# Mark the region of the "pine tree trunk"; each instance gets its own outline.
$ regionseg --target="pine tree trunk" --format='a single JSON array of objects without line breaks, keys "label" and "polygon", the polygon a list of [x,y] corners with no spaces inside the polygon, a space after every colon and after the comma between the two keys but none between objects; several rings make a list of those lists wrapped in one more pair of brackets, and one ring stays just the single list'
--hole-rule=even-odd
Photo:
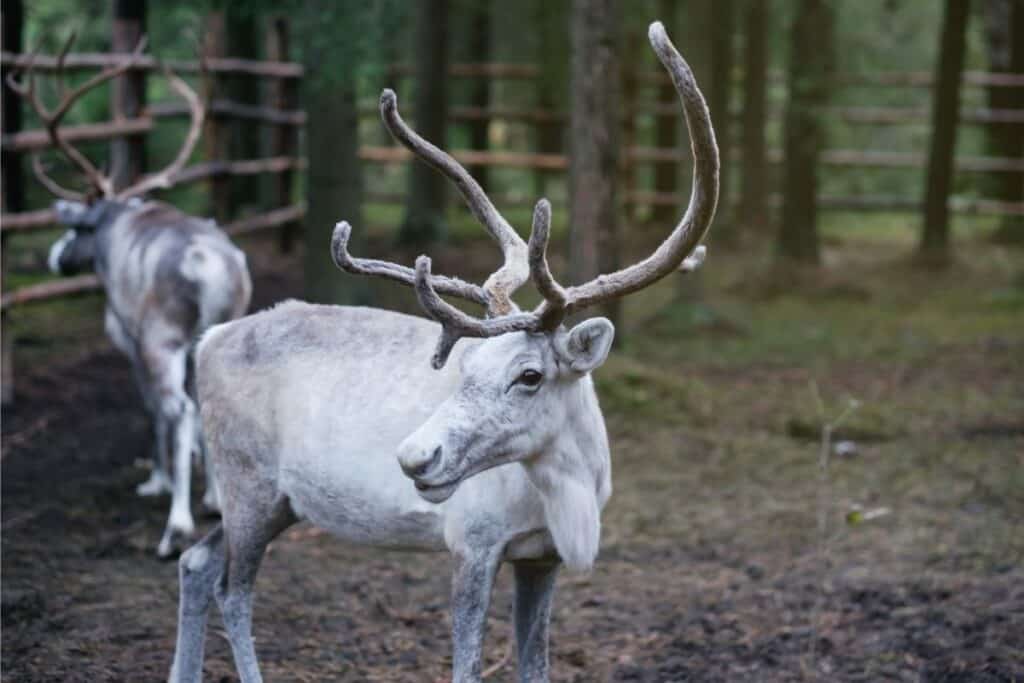
[{"label": "pine tree trunk", "polygon": [[[26,210],[25,179],[20,155],[4,149],[0,155],[1,160],[0,181],[2,185],[2,212],[14,212]],[[14,342],[6,311],[0,314],[2,333],[0,337],[0,402],[5,407],[14,402],[14,375],[13,362]],[[0,20],[4,50],[20,54],[23,50],[24,8],[22,0],[5,0],[0,8]],[[22,101],[7,85],[8,67],[3,67],[0,82],[3,91],[2,106],[2,129],[4,135],[20,131],[22,127]],[[6,247],[6,234],[0,234],[0,275],[7,273],[8,251]],[[6,291],[7,282],[0,282],[0,289]]]},{"label": "pine tree trunk", "polygon": [[[221,3],[214,2],[205,16],[203,28],[203,56],[208,59],[225,57],[227,45],[225,12],[221,7]],[[229,141],[227,123],[224,119],[207,115],[202,134],[202,141],[204,156],[207,161],[227,160]],[[227,176],[215,175],[208,180],[208,213],[221,223],[229,221],[233,214],[232,199],[229,184],[230,180]],[[223,79],[209,72],[200,81],[202,89],[200,96],[206,101],[212,101],[222,94]]]},{"label": "pine tree trunk", "polygon": [[[146,31],[146,0],[114,0],[111,39],[112,52],[130,53],[135,49],[141,37]],[[110,147],[111,175],[115,189],[122,189],[142,177],[146,167],[145,134],[114,139]],[[141,115],[146,103],[146,79],[144,71],[129,71],[113,81],[111,92],[111,107],[115,118],[135,118]]]},{"label": "pine tree trunk", "polygon": [[715,0],[711,6],[711,67],[709,87],[709,107],[721,156],[720,175],[719,179],[720,187],[716,217],[716,234],[719,238],[729,236],[732,231],[732,195],[731,191],[732,129],[731,97],[734,54],[732,41],[735,31],[733,0]]},{"label": "pine tree trunk", "polygon": [[[654,189],[656,193],[663,194],[679,195],[682,200],[679,179],[679,161],[668,161],[654,164]],[[666,116],[658,115],[655,122],[655,146],[662,150],[677,150],[678,146],[680,120],[678,115]],[[661,230],[665,226],[674,225],[679,219],[678,213],[682,202],[671,205],[656,204],[651,214],[651,219],[656,230]],[[672,0],[659,0],[659,18],[666,27],[668,32],[672,36],[677,25],[677,3]],[[664,82],[658,88],[657,102],[662,105],[677,106],[678,96],[671,82]]]},{"label": "pine tree trunk", "polygon": [[[618,268],[617,191],[619,140],[618,95],[619,71],[616,52],[616,28],[618,19],[615,0],[573,0],[571,12],[571,39],[572,49],[570,82],[571,114],[569,190],[570,198],[570,265],[573,282],[578,283],[592,279],[602,272],[612,272]],[[605,305],[604,314],[615,323],[619,317],[618,301]]]},{"label": "pine tree trunk", "polygon": [[[416,25],[415,84],[415,127],[420,134],[439,148],[446,149],[448,58],[448,0],[422,0],[418,5],[419,12]],[[423,246],[443,240],[447,232],[444,213],[447,185],[443,176],[422,162],[414,161],[410,169],[409,192],[405,217],[400,231],[399,242],[405,245]]]},{"label": "pine tree trunk", "polygon": [[[565,85],[568,80],[568,52],[565,47],[565,37],[568,27],[566,8],[563,3],[554,3],[549,0],[534,0],[533,10],[534,24],[537,30],[537,64],[544,65],[535,81],[536,87],[536,107],[550,115],[565,110]],[[564,121],[550,118],[535,125],[535,150],[542,154],[560,154],[564,152]],[[548,181],[559,174],[543,169],[536,169],[534,173],[534,193],[539,197],[548,195]]]},{"label": "pine tree trunk", "polygon": [[[1024,73],[1024,0],[985,0],[986,46],[990,71],[1019,74]],[[1024,158],[1024,131],[1019,124],[1005,123],[990,123],[986,129],[990,156],[1009,158]],[[1024,202],[1024,178],[1018,173],[1000,173],[991,175],[990,190],[995,198],[1010,202]],[[1024,88],[1016,88],[989,86],[988,91],[989,107],[994,110],[1024,110]],[[1010,244],[1024,244],[1024,216],[1003,216],[996,237],[998,241]]]},{"label": "pine tree trunk", "polygon": [[[301,100],[308,117],[306,132],[308,167],[306,178],[308,207],[304,222],[304,260],[305,296],[310,302],[364,304],[369,302],[366,278],[347,276],[333,264],[329,247],[334,224],[344,219],[353,226],[350,248],[354,254],[364,253],[365,227],[361,214],[362,182],[358,153],[357,79],[349,76],[359,73],[360,50],[352,44],[328,47],[305,46],[306,75],[302,82]],[[344,20],[355,21],[348,14],[362,9],[347,6],[339,12]],[[305,9],[314,17],[322,7],[319,2],[310,2]],[[322,70],[322,62],[331,59],[332,70]],[[334,70],[347,76],[337,78]]]},{"label": "pine tree trunk", "polygon": [[[488,63],[491,57],[491,8],[488,0],[478,0],[473,9],[468,39],[469,45],[469,61],[475,63]],[[491,78],[477,78],[472,81],[470,88],[470,105],[485,113],[490,107],[490,92]],[[473,119],[469,124],[470,149],[485,151],[489,148],[489,118]],[[472,169],[474,177],[485,191],[488,189],[488,166],[482,165]]]},{"label": "pine tree trunk", "polygon": [[941,264],[949,261],[949,218],[948,201],[951,193],[954,171],[954,158],[959,110],[961,76],[965,57],[966,29],[969,0],[946,0],[935,80],[932,114],[932,133],[930,146],[924,207],[924,222],[919,248],[920,255],[928,263]]},{"label": "pine tree trunk", "polygon": [[777,247],[781,258],[807,264],[820,263],[820,250],[816,219],[817,215],[817,160],[824,143],[824,129],[819,109],[828,101],[829,77],[832,69],[833,31],[833,11],[830,0],[801,0],[798,6],[792,32],[788,79],[789,94],[785,117],[785,165],[783,183],[783,209]]},{"label": "pine tree trunk", "polygon": [[740,222],[743,230],[760,233],[769,221],[766,212],[766,142],[765,138],[767,63],[767,0],[748,0],[745,15],[744,86],[744,98],[742,118],[743,143],[742,164],[742,192]]},{"label": "pine tree trunk", "polygon": [[[5,150],[0,153],[2,160],[3,212],[16,212],[25,210],[25,179],[21,153]],[[24,7],[21,0],[5,0],[0,11],[0,22],[2,22],[3,50],[20,54],[23,50]],[[4,65],[0,79],[0,86],[3,90],[2,105],[2,125],[4,136],[21,131],[23,120],[22,99],[11,90],[7,84],[7,76],[13,69]]]},{"label": "pine tree trunk", "polygon": [[[261,58],[261,46],[260,23],[256,14],[251,7],[228,2],[225,9],[227,52],[229,57],[257,60]],[[229,132],[229,151],[231,159],[240,160],[261,158],[261,134],[260,123],[250,120],[236,119],[231,121]],[[257,209],[267,205],[261,198],[261,178],[257,175],[232,177],[230,185],[231,204],[237,210],[247,207]],[[223,92],[231,101],[251,106],[259,106],[261,102],[260,79],[244,76],[227,78]]]}]

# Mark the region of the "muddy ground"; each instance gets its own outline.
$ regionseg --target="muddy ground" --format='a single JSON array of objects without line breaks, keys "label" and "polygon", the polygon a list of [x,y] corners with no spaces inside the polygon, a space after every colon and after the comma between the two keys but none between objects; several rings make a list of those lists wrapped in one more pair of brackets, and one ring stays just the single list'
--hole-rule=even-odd
[{"label": "muddy ground", "polygon": [[[735,287],[742,265],[706,286],[722,293],[725,316],[711,324],[652,317],[642,307],[632,311],[631,341],[601,371],[599,387],[612,436],[615,492],[607,510],[601,558],[592,574],[561,576],[552,623],[553,681],[1024,681],[1024,333],[1002,309],[976,320],[956,295],[934,299],[934,313],[920,314],[913,293],[925,278],[903,282],[904,294],[868,289],[835,305],[818,299],[755,301]],[[174,643],[177,592],[175,563],[158,561],[152,553],[165,521],[167,502],[134,496],[151,437],[125,361],[103,342],[50,349],[47,362],[19,368],[17,404],[3,413],[2,660],[4,681],[157,681],[167,676]],[[258,580],[254,633],[267,681],[440,681],[449,673],[448,562],[444,556],[396,554],[347,546],[299,525],[274,542]],[[842,330],[807,353],[771,352],[788,344],[756,320],[837,320],[862,305],[886,309],[879,333]],[[818,414],[806,405],[811,386],[833,416],[850,394],[864,405],[837,438],[854,442],[853,453],[830,456],[827,471],[819,470]],[[510,641],[511,578],[503,571],[492,607],[487,646],[488,662],[499,662]],[[236,680],[227,642],[216,614],[207,639],[206,681]],[[256,287],[264,304],[296,291],[295,267],[263,267]],[[978,288],[1004,288],[1004,275],[972,272],[946,275],[950,291],[973,276]],[[511,663],[495,671],[490,680],[515,680]],[[958,319],[949,334],[932,319]]]}]

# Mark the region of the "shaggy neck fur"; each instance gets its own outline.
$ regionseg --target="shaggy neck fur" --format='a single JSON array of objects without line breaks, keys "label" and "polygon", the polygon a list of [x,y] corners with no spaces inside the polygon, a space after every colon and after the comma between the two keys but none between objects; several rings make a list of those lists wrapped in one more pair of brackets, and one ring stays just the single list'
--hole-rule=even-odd
[{"label": "shaggy neck fur", "polygon": [[598,553],[601,527],[600,512],[611,493],[609,452],[606,432],[590,377],[586,376],[575,382],[570,390],[575,394],[566,415],[568,423],[556,436],[551,447],[537,458],[524,464],[530,480],[541,491],[547,524],[556,548],[564,564],[572,570],[587,571],[591,569]]}]

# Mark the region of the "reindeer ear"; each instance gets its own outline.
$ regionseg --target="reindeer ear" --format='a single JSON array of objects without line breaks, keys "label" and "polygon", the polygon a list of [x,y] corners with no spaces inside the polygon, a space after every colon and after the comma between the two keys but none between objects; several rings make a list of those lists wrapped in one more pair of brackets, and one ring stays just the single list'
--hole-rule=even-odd
[{"label": "reindeer ear", "polygon": [[559,346],[562,359],[574,372],[581,374],[589,373],[603,364],[610,350],[614,336],[614,326],[608,319],[599,317],[587,320],[578,324],[567,333]]}]

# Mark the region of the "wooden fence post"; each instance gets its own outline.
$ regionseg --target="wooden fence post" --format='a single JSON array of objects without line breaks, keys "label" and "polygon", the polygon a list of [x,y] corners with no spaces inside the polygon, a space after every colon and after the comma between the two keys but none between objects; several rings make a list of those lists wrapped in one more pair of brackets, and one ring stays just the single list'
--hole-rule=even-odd
[{"label": "wooden fence post", "polygon": [[[289,55],[289,21],[284,15],[272,18],[267,35],[266,56],[270,61],[287,62]],[[294,110],[298,105],[296,79],[284,78],[272,79],[267,90],[267,106],[284,111]],[[273,127],[271,137],[271,157],[296,157],[298,149],[298,132],[296,126],[282,124]],[[292,205],[293,190],[293,172],[285,171],[277,174],[272,180],[273,188],[271,193],[275,209]],[[284,253],[290,252],[295,241],[296,223],[287,223],[282,225],[279,235],[279,248]]]},{"label": "wooden fence post", "polygon": [[[206,120],[203,136],[204,150],[207,161],[226,160],[229,138],[224,121],[212,112]],[[203,38],[203,54],[206,59],[225,57],[226,43],[224,9],[209,11],[206,17],[206,31]],[[211,177],[209,193],[210,201],[210,212],[217,221],[221,223],[228,221],[231,215],[231,199],[229,191],[229,176],[218,174]],[[203,97],[208,103],[213,101],[218,91],[218,78],[211,73],[207,73],[204,78],[203,89]]]},{"label": "wooden fence post", "polygon": [[[145,31],[146,15],[146,0],[114,0],[111,45],[112,53],[131,53]],[[124,188],[142,176],[146,167],[145,136],[140,134],[114,139],[111,144],[111,175],[116,189]],[[113,81],[111,93],[111,108],[114,121],[137,118],[146,104],[146,72],[141,70],[131,70]]]},{"label": "wooden fence post", "polygon": [[631,152],[637,145],[636,121],[637,113],[637,76],[639,49],[638,35],[630,30],[624,42],[624,55],[620,63],[622,88],[622,154],[620,158],[620,168],[623,189],[621,206],[626,226],[634,226],[636,213],[637,165]]}]

